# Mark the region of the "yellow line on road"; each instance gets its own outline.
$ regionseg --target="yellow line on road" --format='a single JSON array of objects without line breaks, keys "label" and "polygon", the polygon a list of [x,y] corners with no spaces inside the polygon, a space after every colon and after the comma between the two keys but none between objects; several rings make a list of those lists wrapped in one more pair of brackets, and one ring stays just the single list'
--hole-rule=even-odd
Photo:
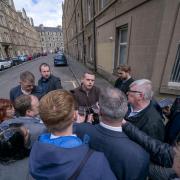
[{"label": "yellow line on road", "polygon": [[66,83],[72,83],[74,88],[78,87],[76,85],[76,81],[71,80],[73,81],[63,81]]}]

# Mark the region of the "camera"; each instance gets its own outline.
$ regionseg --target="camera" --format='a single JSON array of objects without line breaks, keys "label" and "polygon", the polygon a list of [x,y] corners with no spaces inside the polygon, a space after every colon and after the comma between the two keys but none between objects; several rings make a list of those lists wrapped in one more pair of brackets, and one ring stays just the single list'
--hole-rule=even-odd
[{"label": "camera", "polygon": [[95,120],[91,123],[94,125],[94,124],[98,124],[99,122],[99,114],[95,111],[97,110],[92,108],[94,107],[90,107],[90,109],[89,107],[87,111],[86,109],[86,112],[87,118],[85,118],[85,121],[87,121],[88,115],[91,114],[93,115],[93,120]]},{"label": "camera", "polygon": [[92,124],[95,125],[93,124],[98,124],[99,122],[99,116],[97,108],[93,106],[89,107],[80,106],[78,109],[78,113],[81,115],[85,116],[85,121],[83,122],[87,122],[88,120],[88,115],[92,114],[93,118]]}]

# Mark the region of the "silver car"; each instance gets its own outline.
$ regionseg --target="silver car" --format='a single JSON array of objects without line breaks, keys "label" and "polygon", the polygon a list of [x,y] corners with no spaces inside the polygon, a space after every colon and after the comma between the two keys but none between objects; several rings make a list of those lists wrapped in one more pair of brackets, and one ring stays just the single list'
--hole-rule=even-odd
[{"label": "silver car", "polygon": [[12,61],[10,60],[0,59],[0,70],[2,70],[6,68],[8,68],[12,66]]}]

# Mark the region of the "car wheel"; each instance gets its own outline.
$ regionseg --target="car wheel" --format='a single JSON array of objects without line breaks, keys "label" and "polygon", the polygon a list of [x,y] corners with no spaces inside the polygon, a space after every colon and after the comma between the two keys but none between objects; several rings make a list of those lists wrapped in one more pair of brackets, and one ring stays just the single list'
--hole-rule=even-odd
[{"label": "car wheel", "polygon": [[3,70],[4,70],[4,66],[2,65],[0,69]]}]

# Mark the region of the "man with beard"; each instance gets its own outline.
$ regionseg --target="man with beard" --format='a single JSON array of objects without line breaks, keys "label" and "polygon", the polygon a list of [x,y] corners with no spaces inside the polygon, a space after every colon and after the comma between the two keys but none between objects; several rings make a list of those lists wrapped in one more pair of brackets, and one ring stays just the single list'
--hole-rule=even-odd
[{"label": "man with beard", "polygon": [[122,65],[117,68],[118,77],[119,77],[116,81],[114,87],[119,89],[126,94],[128,90],[130,85],[134,80],[131,76],[130,74],[131,72],[131,67],[127,65]]},{"label": "man with beard", "polygon": [[39,67],[39,71],[40,71],[42,77],[39,79],[38,84],[39,87],[42,91],[42,95],[44,95],[53,90],[60,89],[62,89],[61,82],[60,78],[57,77],[51,74],[50,66],[46,63],[42,63]]}]

